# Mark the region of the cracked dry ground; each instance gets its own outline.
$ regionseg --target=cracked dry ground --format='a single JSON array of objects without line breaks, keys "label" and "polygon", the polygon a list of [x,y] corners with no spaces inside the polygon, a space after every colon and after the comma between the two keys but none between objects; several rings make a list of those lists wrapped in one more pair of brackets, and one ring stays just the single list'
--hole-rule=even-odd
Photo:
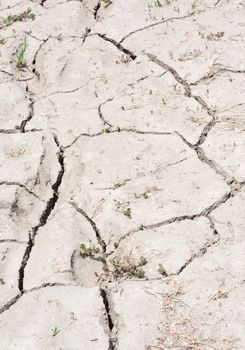
[{"label": "cracked dry ground", "polygon": [[[1,223],[0,252],[0,350],[145,350],[178,350],[245,349],[245,266],[244,262],[245,194],[245,59],[245,0],[239,0],[127,0],[98,1],[52,0],[1,0],[0,5],[1,26],[0,35],[0,110],[1,122],[0,211]],[[22,47],[25,37],[26,47],[22,64],[16,65],[16,55]]]}]

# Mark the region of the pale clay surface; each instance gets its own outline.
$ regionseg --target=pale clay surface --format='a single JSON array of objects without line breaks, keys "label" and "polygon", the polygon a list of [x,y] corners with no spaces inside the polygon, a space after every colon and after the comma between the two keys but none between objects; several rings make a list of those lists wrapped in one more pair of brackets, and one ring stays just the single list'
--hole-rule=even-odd
[{"label": "pale clay surface", "polygon": [[[0,122],[0,217],[1,221],[0,252],[0,350],[7,350],[212,350],[245,350],[245,272],[244,255],[245,209],[245,0],[239,0],[98,0],[0,0]],[[114,275],[112,259],[117,259],[125,268],[125,263],[136,264],[145,257],[144,275]],[[6,25],[7,16],[21,14],[30,7],[35,16],[34,20],[29,18]],[[25,36],[27,43],[23,67],[16,68],[16,56]],[[87,256],[81,255],[80,243],[101,249],[98,253]]]}]

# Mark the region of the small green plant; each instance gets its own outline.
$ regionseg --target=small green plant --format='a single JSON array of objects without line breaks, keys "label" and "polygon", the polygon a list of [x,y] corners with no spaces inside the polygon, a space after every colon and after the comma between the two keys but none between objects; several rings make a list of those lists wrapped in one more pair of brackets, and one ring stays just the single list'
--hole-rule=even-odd
[{"label": "small green plant", "polygon": [[101,1],[104,5],[105,9],[106,8],[112,4],[112,1],[110,0],[101,0]]},{"label": "small green plant", "polygon": [[222,32],[218,32],[215,34],[217,38],[220,38],[224,36],[224,31],[220,31]]},{"label": "small green plant", "polygon": [[123,211],[123,214],[129,218],[130,220],[132,217],[132,212],[131,208],[128,207],[127,209]]},{"label": "small green plant", "polygon": [[61,150],[56,152],[57,157],[63,157],[64,155],[64,151]]},{"label": "small green plant", "polygon": [[91,246],[87,246],[83,243],[81,244],[80,245],[80,250],[81,248],[80,254],[83,258],[88,257],[93,257],[100,252],[100,248],[99,247]]},{"label": "small green plant", "polygon": [[145,276],[145,272],[142,267],[143,266],[147,264],[147,261],[145,257],[141,256],[138,262],[136,263],[132,262],[129,258],[122,259],[122,260],[116,258],[109,260],[112,265],[113,269],[112,274],[114,278],[124,277],[125,276],[130,278],[134,277],[139,278],[144,278]]},{"label": "small green plant", "polygon": [[173,87],[174,91],[178,91],[177,90],[178,83],[173,83]]},{"label": "small green plant", "polygon": [[27,10],[17,15],[9,15],[1,22],[0,27],[4,27],[9,26],[16,22],[20,22],[24,20],[29,19],[33,20],[35,19],[35,15],[29,7]]},{"label": "small green plant", "polygon": [[24,62],[24,58],[26,50],[27,45],[26,42],[26,38],[24,38],[23,43],[19,49],[18,53],[17,51],[16,60],[16,65],[19,69],[20,68],[23,66]]},{"label": "small green plant", "polygon": [[58,328],[58,327],[55,326],[52,330],[52,336],[55,337],[60,331]]},{"label": "small green plant", "polygon": [[191,8],[193,12],[196,8],[197,6],[197,0],[194,0],[192,3]]},{"label": "small green plant", "polygon": [[173,59],[174,58],[173,53],[174,52],[169,50],[168,52],[171,59]]},{"label": "small green plant", "polygon": [[162,5],[160,1],[161,0],[155,0],[155,6],[158,7],[162,7]]},{"label": "small green plant", "polygon": [[106,129],[102,129],[102,133],[110,133],[111,132],[110,128],[104,128]]},{"label": "small green plant", "polygon": [[4,285],[5,283],[4,279],[2,278],[0,278],[0,284]]},{"label": "small green plant", "polygon": [[141,256],[140,259],[140,265],[143,266],[147,264],[147,259],[143,256]]},{"label": "small green plant", "polygon": [[166,277],[167,275],[167,273],[165,269],[161,263],[159,263],[159,266],[158,271],[161,275]]}]

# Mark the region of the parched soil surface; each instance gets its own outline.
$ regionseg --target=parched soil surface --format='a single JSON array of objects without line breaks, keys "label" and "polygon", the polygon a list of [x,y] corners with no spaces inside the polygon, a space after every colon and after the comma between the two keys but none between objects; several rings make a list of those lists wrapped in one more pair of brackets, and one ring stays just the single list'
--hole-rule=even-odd
[{"label": "parched soil surface", "polygon": [[245,0],[0,0],[0,7],[0,229],[0,350],[220,350],[245,349],[245,111]]}]

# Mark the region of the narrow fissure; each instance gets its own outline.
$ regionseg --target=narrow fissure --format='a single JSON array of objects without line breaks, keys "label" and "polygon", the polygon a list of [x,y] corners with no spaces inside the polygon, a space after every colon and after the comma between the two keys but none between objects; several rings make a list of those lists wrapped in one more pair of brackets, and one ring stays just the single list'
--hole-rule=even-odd
[{"label": "narrow fissure", "polygon": [[[101,103],[98,108],[98,114],[100,119],[102,120],[103,124],[108,126],[109,128],[113,128],[113,125],[108,122],[104,117],[101,109],[102,105]],[[112,99],[110,99],[106,102],[112,101]]]},{"label": "narrow fissure", "polygon": [[30,257],[31,252],[35,242],[35,236],[37,235],[39,228],[45,225],[51,213],[54,208],[59,196],[58,191],[61,184],[64,173],[64,153],[63,149],[58,142],[57,137],[54,137],[55,142],[59,150],[58,157],[58,161],[60,165],[60,170],[57,177],[56,182],[52,186],[53,193],[52,197],[48,201],[46,207],[43,212],[39,220],[39,223],[34,227],[33,227],[31,232],[29,236],[29,241],[25,252],[23,258],[21,266],[19,270],[18,288],[22,293],[24,289],[24,276],[25,268]]},{"label": "narrow fissure", "polygon": [[108,299],[106,290],[102,288],[100,288],[100,292],[101,296],[102,297],[106,312],[108,320],[108,324],[110,331],[112,331],[114,327],[114,326],[110,313],[110,308]]},{"label": "narrow fissure", "polygon": [[211,120],[204,128],[200,135],[198,140],[194,146],[197,147],[204,143],[210,131],[215,124],[216,123],[216,119],[214,115]]},{"label": "narrow fissure", "polygon": [[113,331],[115,326],[111,315],[111,310],[109,301],[106,289],[100,288],[100,294],[102,298],[106,313],[108,325],[109,331],[109,345],[108,350],[115,350],[117,342],[117,339],[111,335]]},{"label": "narrow fissure", "polygon": [[1,314],[6,311],[13,305],[22,297],[23,293],[24,292],[21,292],[18,294],[13,298],[6,304],[0,309],[0,314]]},{"label": "narrow fissure", "polygon": [[31,102],[29,106],[29,111],[28,116],[25,120],[24,119],[21,123],[19,127],[21,133],[25,133],[25,128],[27,123],[33,118],[34,110],[34,102],[32,99]]},{"label": "narrow fissure", "polygon": [[213,235],[213,239],[211,240],[206,241],[206,242],[202,248],[201,248],[188,259],[180,268],[177,273],[177,275],[181,274],[196,258],[201,257],[207,253],[209,248],[215,245],[219,242],[220,238],[219,234],[215,227],[213,220],[209,217],[207,215],[207,220],[208,218],[210,225],[211,230],[212,228]]},{"label": "narrow fissure", "polygon": [[95,7],[94,8],[94,18],[97,19],[98,12],[101,6],[101,1],[99,0]]}]

